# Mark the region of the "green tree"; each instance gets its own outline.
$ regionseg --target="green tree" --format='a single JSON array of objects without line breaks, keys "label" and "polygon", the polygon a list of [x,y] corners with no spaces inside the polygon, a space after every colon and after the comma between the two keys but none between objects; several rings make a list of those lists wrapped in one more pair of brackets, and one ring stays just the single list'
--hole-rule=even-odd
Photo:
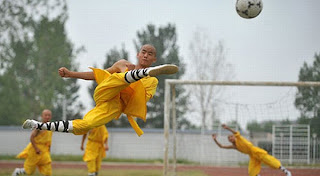
[{"label": "green tree", "polygon": [[20,96],[22,93],[20,88],[19,90],[19,86],[12,71],[9,71],[0,76],[0,105],[1,103],[0,110],[0,124],[3,125],[10,125],[18,123],[22,123],[21,117],[25,117],[24,116],[28,111],[28,110],[27,106],[24,106],[27,102],[25,98],[26,97]]},{"label": "green tree", "polygon": [[[20,124],[25,118],[36,118],[45,107],[53,110],[53,119],[61,119],[62,109],[62,99],[66,99],[66,103],[69,108],[67,110],[67,117],[70,119],[81,117],[80,111],[83,109],[82,103],[77,102],[78,96],[77,92],[79,87],[75,79],[61,79],[57,72],[59,67],[64,66],[77,71],[77,66],[74,61],[75,57],[78,52],[74,48],[71,42],[68,39],[64,27],[66,19],[63,15],[51,20],[43,16],[38,22],[34,21],[31,26],[33,34],[32,37],[25,35],[22,40],[11,39],[9,43],[11,55],[6,55],[7,65],[3,75],[1,75],[1,79],[8,80],[12,77],[11,81],[17,85],[13,87],[16,94],[13,98],[20,97],[20,105],[15,107],[15,111],[6,112],[0,111],[0,117],[17,117],[19,118],[9,124]],[[7,102],[8,99],[0,97],[4,109],[12,109],[13,104]],[[0,90],[0,96],[6,95],[5,91]],[[6,89],[12,84],[6,82]],[[22,111],[24,115],[19,115]],[[7,122],[0,122],[1,124]]]},{"label": "green tree", "polygon": [[276,124],[277,123],[271,120],[269,120],[267,121],[261,122],[259,123],[256,121],[249,122],[247,125],[247,130],[251,132],[249,133],[258,132],[267,132],[272,133],[272,126]]},{"label": "green tree", "polygon": [[[179,68],[179,73],[172,75],[161,76],[157,77],[159,81],[156,94],[154,96],[148,103],[148,110],[147,123],[144,123],[140,120],[138,120],[138,124],[142,127],[146,127],[163,128],[164,124],[164,91],[165,79],[178,79],[184,74],[185,70],[185,64],[181,61],[181,57],[179,55],[179,48],[176,43],[177,39],[176,27],[172,24],[168,24],[167,26],[157,28],[154,24],[148,24],[145,30],[139,31],[137,33],[137,38],[134,42],[137,53],[143,44],[152,44],[156,48],[157,52],[157,61],[154,66],[167,63],[176,64]],[[177,86],[176,89],[177,120],[177,128],[185,127],[190,126],[190,122],[186,120],[183,116],[186,111],[186,107],[187,101],[184,89]]]},{"label": "green tree", "polygon": [[251,132],[249,133],[256,132],[262,132],[264,130],[261,125],[262,124],[260,124],[256,121],[251,121],[253,122],[249,122],[247,125],[247,130]]},{"label": "green tree", "polygon": [[34,50],[31,56],[36,69],[34,75],[37,75],[33,79],[38,81],[33,81],[33,84],[28,87],[41,87],[36,95],[39,97],[39,105],[35,105],[36,108],[40,108],[51,107],[53,111],[53,119],[56,120],[61,119],[63,106],[66,106],[66,118],[69,119],[81,118],[82,116],[81,111],[84,109],[82,103],[78,102],[79,95],[77,93],[80,87],[77,83],[77,79],[63,79],[58,75],[57,71],[60,67],[64,66],[73,70],[78,70],[78,65],[75,61],[76,55],[84,49],[82,48],[75,49],[73,45],[69,40],[66,34],[65,27],[66,19],[62,16],[52,20],[44,17],[35,28],[34,44],[33,46]]},{"label": "green tree", "polygon": [[[38,112],[31,112],[30,107],[34,106],[30,102],[38,101],[39,96],[34,96],[35,99],[28,99],[34,94],[35,90],[29,89],[25,86],[34,81],[27,78],[33,77],[32,72],[27,71],[33,69],[31,63],[33,60],[31,56],[33,53],[35,29],[42,17],[50,17],[50,19],[59,18],[66,18],[67,16],[66,10],[67,8],[65,0],[47,1],[36,0],[34,1],[24,0],[18,1],[4,0],[0,2],[0,81],[0,124],[5,124],[5,125],[21,123],[25,118],[37,113]],[[21,70],[28,68],[25,72]]]},{"label": "green tree", "polygon": [[13,1],[11,0],[2,0],[0,3],[0,70],[6,68],[10,62],[7,58],[8,55],[12,54],[12,49],[10,46],[10,41],[23,41],[28,36],[33,35],[33,26],[34,22],[39,20],[41,16],[49,16],[52,18],[59,16],[67,16],[66,10],[67,8],[65,0],[46,1],[38,0],[32,0],[34,1],[26,0]]},{"label": "green tree", "polygon": [[[320,88],[318,87],[298,87],[298,91],[296,95],[295,101],[295,105],[300,112],[300,117],[298,121],[299,122],[309,122],[312,132],[316,133],[320,135],[320,97],[319,99],[320,93]],[[316,53],[314,57],[315,60],[314,60],[312,65],[308,65],[305,61],[302,67],[300,68],[299,77],[299,81],[320,81],[320,53],[318,54]]]}]

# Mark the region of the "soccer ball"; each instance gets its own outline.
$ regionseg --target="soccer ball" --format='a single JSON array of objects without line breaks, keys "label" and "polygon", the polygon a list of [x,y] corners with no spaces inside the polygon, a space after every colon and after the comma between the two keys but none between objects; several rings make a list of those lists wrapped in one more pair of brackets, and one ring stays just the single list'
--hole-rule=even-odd
[{"label": "soccer ball", "polygon": [[262,10],[263,7],[262,0],[237,0],[236,3],[236,10],[239,15],[244,18],[248,19],[253,18],[259,15]]}]

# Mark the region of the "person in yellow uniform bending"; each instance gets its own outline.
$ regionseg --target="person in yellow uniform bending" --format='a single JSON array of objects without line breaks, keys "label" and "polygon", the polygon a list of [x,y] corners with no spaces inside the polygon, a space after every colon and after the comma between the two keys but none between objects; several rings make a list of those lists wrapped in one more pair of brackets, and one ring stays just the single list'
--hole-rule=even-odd
[{"label": "person in yellow uniform bending", "polygon": [[63,132],[71,132],[77,135],[81,135],[86,133],[91,129],[104,125],[114,119],[119,118],[122,113],[126,114],[131,125],[139,136],[143,134],[142,130],[138,126],[133,117],[137,117],[146,120],[146,114],[147,110],[146,105],[147,101],[155,94],[158,80],[154,77],[163,74],[173,74],[178,71],[178,67],[171,64],[167,64],[154,67],[150,67],[156,60],[156,50],[150,43],[142,46],[140,50],[137,54],[138,64],[135,65],[125,60],[121,60],[115,63],[109,68],[105,70],[91,68],[94,72],[79,72],[69,71],[67,68],[63,67],[58,70],[61,77],[72,78],[78,78],[88,80],[95,80],[98,84],[94,93],[94,98],[96,105],[93,109],[86,114],[83,119],[78,119],[70,121],[60,121],[53,123],[43,123],[33,120],[26,120],[23,125],[23,128],[35,128],[41,130],[47,130]]},{"label": "person in yellow uniform bending", "polygon": [[[42,175],[51,176],[52,172],[51,164],[50,149],[52,137],[52,132],[50,131],[42,131],[35,129],[34,129],[31,134],[30,141],[31,141],[27,146],[21,153],[17,155],[17,158],[21,158],[25,159],[24,166],[23,168],[16,168],[12,174],[12,176],[23,175],[25,174],[30,175],[34,173],[36,169],[37,166],[39,170],[39,171]],[[49,122],[52,118],[52,114],[50,110],[46,109],[44,109],[41,114],[42,122],[45,123]]]},{"label": "person in yellow uniform bending", "polygon": [[224,124],[222,126],[223,128],[228,130],[233,133],[233,135],[229,135],[228,140],[233,144],[231,145],[225,146],[220,144],[217,140],[217,138],[216,134],[212,134],[212,137],[215,142],[220,148],[231,149],[235,149],[242,153],[247,154],[249,155],[250,159],[248,169],[249,176],[258,176],[260,172],[261,168],[261,163],[263,163],[275,169],[281,169],[287,176],[291,176],[291,172],[284,167],[282,166],[280,161],[274,157],[268,154],[267,151],[255,146],[250,142],[242,136],[241,137],[240,133],[235,131]]},{"label": "person in yellow uniform bending", "polygon": [[[107,129],[105,125],[95,128],[91,129],[88,133],[88,140],[86,144],[85,151],[83,158],[84,161],[87,162],[88,174],[88,176],[97,176],[99,171],[101,167],[101,163],[103,158],[106,157],[106,152],[109,148],[108,143],[108,133]],[[82,139],[81,146],[81,150],[84,150],[84,143],[87,136],[87,134],[84,134]]]}]

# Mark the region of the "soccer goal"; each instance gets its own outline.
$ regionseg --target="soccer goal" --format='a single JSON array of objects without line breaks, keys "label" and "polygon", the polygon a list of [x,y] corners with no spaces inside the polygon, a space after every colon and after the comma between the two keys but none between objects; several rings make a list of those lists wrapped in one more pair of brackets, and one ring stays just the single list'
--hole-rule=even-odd
[{"label": "soccer goal", "polygon": [[[300,116],[299,112],[294,106],[294,98],[299,87],[320,87],[320,82],[261,82],[239,81],[220,81],[190,80],[178,80],[170,79],[165,81],[164,124],[164,149],[163,176],[176,175],[177,164],[177,160],[186,160],[198,163],[202,165],[210,165],[217,166],[248,162],[248,157],[235,151],[225,151],[219,149],[212,143],[211,133],[217,133],[223,144],[228,142],[226,138],[228,134],[215,123],[218,121],[223,123],[230,122],[234,122],[233,128],[237,130],[242,130],[244,136],[250,139],[253,136],[259,136],[260,133],[251,133],[246,130],[246,125],[251,121],[259,123],[270,120],[275,121],[295,120]],[[211,106],[202,109],[202,115],[212,118],[210,123],[205,119],[197,118],[193,113],[200,111],[196,105],[192,105],[192,112],[188,113],[187,117],[191,117],[194,122],[200,124],[201,128],[196,132],[193,130],[181,129],[177,129],[177,112],[182,109],[176,105],[180,100],[176,97],[177,92],[181,87],[190,90],[188,96],[194,93],[201,97],[201,95],[211,98],[210,102]],[[263,134],[253,142],[256,145],[260,145],[271,154],[277,155],[279,146],[286,147],[293,152],[299,150],[297,147],[305,146],[308,142],[298,145],[290,144],[290,136],[289,143],[279,145],[276,141],[279,141],[277,137],[279,136],[278,130],[279,126],[271,127],[270,126],[270,133]],[[293,127],[289,126],[289,130],[308,130],[303,132],[304,141],[310,134],[310,128],[305,126]],[[261,99],[268,98],[272,99],[261,103],[252,98],[261,96]],[[197,105],[208,103],[204,99],[200,99]],[[226,95],[216,96],[226,90],[230,92]],[[259,141],[259,139],[269,139],[270,143],[264,144],[265,140]],[[282,162],[290,161],[290,153],[287,159],[283,158]],[[303,155],[307,157],[311,151],[306,151]],[[280,92],[280,95],[274,95],[269,92]],[[216,110],[209,113],[212,108]],[[292,137],[293,142],[296,137]],[[265,126],[269,125],[266,122]],[[276,133],[275,137],[272,136]]]}]

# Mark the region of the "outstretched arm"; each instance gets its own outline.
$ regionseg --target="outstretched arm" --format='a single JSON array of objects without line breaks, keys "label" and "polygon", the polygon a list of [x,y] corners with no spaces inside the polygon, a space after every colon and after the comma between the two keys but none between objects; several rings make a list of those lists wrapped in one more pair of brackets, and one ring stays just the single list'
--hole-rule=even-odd
[{"label": "outstretched arm", "polygon": [[225,146],[219,143],[216,138],[217,138],[217,135],[216,134],[212,134],[212,137],[214,141],[220,148],[231,149],[236,149],[235,146],[231,145]]},{"label": "outstretched arm", "polygon": [[[79,72],[71,71],[64,67],[61,67],[58,71],[60,76],[62,77],[71,78],[75,78],[87,80],[95,80],[94,73],[92,72]],[[121,59],[113,64],[112,66],[106,69],[109,73],[116,73],[125,72],[128,68],[128,70],[132,70],[135,69],[136,66],[128,61],[123,59]]]},{"label": "outstretched arm", "polygon": [[136,66],[130,62],[124,59],[122,59],[116,62],[110,67],[106,69],[108,72],[112,74],[113,73],[122,73],[126,71],[128,68],[128,70],[132,70],[135,69]]},{"label": "outstretched arm", "polygon": [[222,127],[227,130],[233,133],[234,134],[236,134],[236,131],[235,131],[227,126],[228,125],[222,124]]},{"label": "outstretched arm", "polygon": [[62,77],[71,78],[75,78],[87,80],[95,80],[94,73],[92,72],[79,72],[71,71],[64,67],[61,67],[58,71],[60,76]]}]

